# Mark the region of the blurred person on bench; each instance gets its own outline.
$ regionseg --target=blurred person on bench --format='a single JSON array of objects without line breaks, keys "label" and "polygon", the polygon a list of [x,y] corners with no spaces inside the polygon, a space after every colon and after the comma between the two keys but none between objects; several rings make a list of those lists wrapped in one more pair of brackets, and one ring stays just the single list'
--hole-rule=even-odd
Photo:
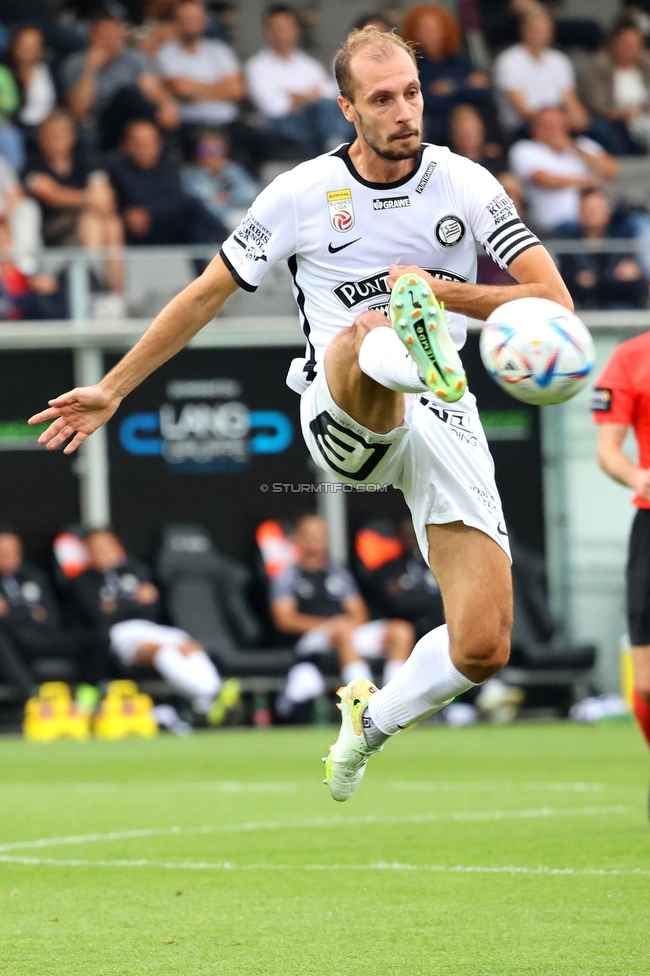
[{"label": "blurred person on bench", "polygon": [[268,46],[250,58],[246,65],[246,75],[251,99],[270,130],[290,140],[296,145],[303,159],[312,158],[354,138],[354,132],[344,117],[337,103],[338,87],[334,79],[317,60],[299,48],[301,26],[296,12],[290,5],[278,4],[268,8],[263,19],[264,33]]},{"label": "blurred person on bench", "polygon": [[370,620],[367,607],[351,574],[343,568],[334,566],[329,559],[327,526],[323,518],[307,514],[298,521],[293,535],[299,554],[297,563],[270,580],[270,600],[272,617],[277,630],[297,640],[296,653],[303,657],[333,653],[339,666],[343,684],[359,679],[374,680],[368,660],[384,660],[383,684],[389,681],[409,656],[415,643],[414,626],[403,620]]},{"label": "blurred person on bench", "polygon": [[548,107],[542,109],[531,118],[531,139],[523,139],[514,144],[509,155],[511,170],[522,184],[527,201],[531,223],[543,233],[564,235],[579,232],[580,194],[599,187],[618,174],[618,163],[599,144],[584,136],[572,137],[567,117],[561,109]]},{"label": "blurred person on bench", "polygon": [[398,525],[398,537],[402,547],[402,554],[385,562],[379,568],[366,572],[365,591],[375,612],[386,618],[399,618],[412,624],[417,639],[445,622],[440,589],[429,567],[425,562],[420,551],[411,519],[406,517]]},{"label": "blurred person on bench", "polygon": [[47,576],[24,560],[22,540],[12,531],[1,531],[0,536],[0,673],[16,690],[24,702],[38,683],[33,666],[40,659],[62,658],[74,663],[79,680],[94,686],[105,676],[109,644],[99,635],[93,635],[79,625],[65,626],[60,609]]},{"label": "blurred person on bench", "polygon": [[162,614],[160,592],[151,580],[147,566],[127,556],[118,537],[110,529],[96,529],[86,536],[89,567],[69,584],[72,604],[78,620],[93,633],[107,636],[112,652],[124,666],[156,670],[178,694],[189,701],[195,716],[208,718],[221,689],[222,683],[216,667],[201,645],[185,631],[158,623]]},{"label": "blurred person on bench", "polygon": [[124,221],[128,243],[141,245],[190,244],[221,243],[228,235],[229,231],[219,219],[205,207],[202,201],[184,191],[178,166],[166,151],[159,131],[153,123],[145,120],[137,120],[128,124],[125,131],[121,155],[109,167],[110,180],[116,192],[119,210]]},{"label": "blurred person on bench", "polygon": [[[120,248],[124,243],[123,227],[116,208],[115,196],[105,173],[92,169],[85,153],[80,145],[75,124],[70,115],[62,109],[57,109],[38,127],[36,140],[38,149],[27,170],[23,184],[41,206],[43,240],[47,247],[80,246],[90,251],[106,248]],[[121,296],[124,285],[124,268],[122,259],[116,256],[106,259],[104,265],[106,281],[111,294]]]},{"label": "blurred person on bench", "polygon": [[120,143],[125,125],[133,118],[148,118],[166,130],[173,131],[180,125],[180,114],[176,101],[158,75],[156,67],[141,51],[127,46],[126,28],[121,20],[106,14],[100,14],[93,20],[88,37],[88,49],[72,54],[63,64],[61,74],[67,105],[77,121],[86,129],[98,134],[100,148],[113,149]]}]

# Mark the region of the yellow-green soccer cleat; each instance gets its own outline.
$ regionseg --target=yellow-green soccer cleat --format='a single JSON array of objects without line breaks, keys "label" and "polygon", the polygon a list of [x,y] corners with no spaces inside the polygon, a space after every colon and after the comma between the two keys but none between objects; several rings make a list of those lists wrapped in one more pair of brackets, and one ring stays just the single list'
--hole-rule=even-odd
[{"label": "yellow-green soccer cleat", "polygon": [[337,705],[341,712],[341,729],[335,745],[330,746],[329,756],[324,758],[326,777],[324,781],[329,787],[333,799],[340,802],[347,800],[356,790],[364,776],[368,757],[381,750],[383,746],[372,748],[368,745],[363,733],[362,722],[363,713],[371,697],[377,690],[374,684],[365,678],[351,682],[337,691],[340,701]]},{"label": "yellow-green soccer cleat", "polygon": [[391,321],[396,332],[415,362],[422,380],[433,393],[447,402],[458,401],[463,395],[468,384],[461,360],[449,333],[444,314],[444,303],[438,301],[426,281],[420,275],[410,273],[399,276],[393,287],[389,306]]}]

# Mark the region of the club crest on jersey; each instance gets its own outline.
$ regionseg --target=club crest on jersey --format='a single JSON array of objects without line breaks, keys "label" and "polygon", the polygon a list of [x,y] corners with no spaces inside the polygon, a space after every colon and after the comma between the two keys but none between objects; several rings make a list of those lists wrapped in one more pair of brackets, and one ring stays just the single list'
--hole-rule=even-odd
[{"label": "club crest on jersey", "polygon": [[354,227],[355,221],[354,209],[351,190],[348,188],[327,192],[327,198],[330,220],[332,226],[334,230],[341,233],[345,233],[349,231]]},{"label": "club crest on jersey", "polygon": [[439,220],[436,229],[436,237],[439,243],[444,247],[452,247],[459,243],[465,236],[465,226],[461,220],[454,215],[447,215]]}]

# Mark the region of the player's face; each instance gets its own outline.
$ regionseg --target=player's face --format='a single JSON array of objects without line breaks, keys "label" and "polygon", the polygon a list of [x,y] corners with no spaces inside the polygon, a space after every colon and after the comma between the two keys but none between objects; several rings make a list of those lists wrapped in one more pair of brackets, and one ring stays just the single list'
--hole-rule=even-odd
[{"label": "player's face", "polygon": [[354,86],[354,102],[341,97],[340,104],[347,119],[355,124],[359,138],[364,140],[377,155],[386,160],[395,161],[412,158],[417,155],[421,145],[423,100],[416,67],[406,52],[396,48],[394,56],[387,60],[375,60],[362,51],[353,58],[351,66]]},{"label": "player's face", "polygon": [[23,559],[22,545],[18,537],[11,533],[2,533],[0,536],[0,575],[4,576],[8,575],[11,576],[17,571],[21,564]]},{"label": "player's face", "polygon": [[306,516],[300,522],[295,533],[295,541],[300,551],[301,562],[312,564],[327,561],[328,545],[327,526],[323,519],[317,516]]}]

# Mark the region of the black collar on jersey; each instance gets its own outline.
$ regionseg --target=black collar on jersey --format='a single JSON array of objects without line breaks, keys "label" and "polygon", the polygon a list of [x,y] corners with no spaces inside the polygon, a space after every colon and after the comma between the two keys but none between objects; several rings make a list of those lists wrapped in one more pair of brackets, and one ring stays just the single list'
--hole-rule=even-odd
[{"label": "black collar on jersey", "polygon": [[354,166],[349,156],[350,144],[344,144],[330,154],[332,155],[341,158],[354,178],[360,183],[366,187],[377,190],[388,190],[397,188],[406,184],[416,175],[421,166],[423,153],[422,146],[427,145],[423,143],[415,159],[416,161],[413,170],[403,178],[396,181],[384,183],[367,181],[360,175]]}]

